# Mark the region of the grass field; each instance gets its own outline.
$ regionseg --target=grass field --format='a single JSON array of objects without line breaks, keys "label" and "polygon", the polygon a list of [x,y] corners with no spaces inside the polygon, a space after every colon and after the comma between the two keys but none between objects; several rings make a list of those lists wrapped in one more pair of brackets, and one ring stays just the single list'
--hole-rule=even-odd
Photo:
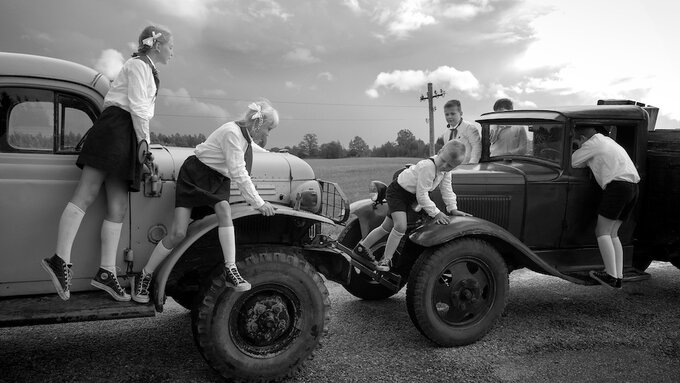
[{"label": "grass field", "polygon": [[393,173],[407,163],[415,163],[422,159],[418,158],[406,158],[402,157],[386,158],[364,157],[360,158],[326,159],[307,159],[305,160],[313,169],[317,178],[338,183],[346,195],[350,202],[368,198],[368,190],[370,181],[374,180],[378,180],[388,184],[391,182]]}]

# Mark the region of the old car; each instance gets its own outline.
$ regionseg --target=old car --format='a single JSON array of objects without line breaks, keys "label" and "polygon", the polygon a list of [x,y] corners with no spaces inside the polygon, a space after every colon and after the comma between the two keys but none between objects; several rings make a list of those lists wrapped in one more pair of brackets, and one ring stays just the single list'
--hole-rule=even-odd
[{"label": "old car", "polygon": [[[0,244],[0,327],[153,316],[162,311],[168,296],[192,311],[192,328],[198,348],[209,364],[224,377],[235,380],[258,381],[278,379],[294,374],[317,348],[327,329],[330,316],[330,302],[321,272],[328,279],[347,283],[350,270],[348,258],[340,254],[307,252],[306,247],[318,234],[322,224],[332,225],[346,220],[349,213],[347,200],[337,184],[316,179],[312,167],[292,154],[259,151],[254,154],[253,179],[259,194],[278,208],[274,217],[265,217],[245,203],[236,186],[232,186],[232,212],[237,238],[237,260],[242,274],[253,285],[250,291],[238,293],[227,287],[222,272],[222,257],[217,235],[217,221],[214,213],[191,223],[186,238],[161,265],[154,275],[151,304],[115,302],[88,284],[99,263],[99,230],[105,209],[105,199],[101,195],[88,210],[76,239],[72,252],[73,275],[71,300],[64,302],[59,299],[49,278],[40,265],[41,258],[53,255],[58,220],[80,177],[80,171],[75,165],[79,142],[101,112],[104,97],[109,87],[109,80],[93,69],[63,60],[22,54],[0,53]],[[141,192],[129,194],[129,208],[120,242],[117,267],[124,286],[129,286],[129,278],[145,264],[155,244],[165,236],[172,221],[176,175],[184,159],[192,153],[192,149],[167,147],[151,143],[154,162],[148,164]]]},{"label": "old car", "polygon": [[[636,165],[641,177],[641,192],[636,214],[623,224],[619,236],[624,246],[624,284],[651,277],[644,272],[653,260],[668,261],[680,267],[680,131],[654,131],[658,109],[638,102],[625,100],[602,100],[596,105],[486,113],[478,121],[482,130],[482,158],[478,164],[461,165],[453,171],[452,181],[460,210],[471,213],[474,217],[453,217],[450,225],[436,225],[414,212],[409,212],[409,230],[393,259],[393,269],[382,274],[350,252],[362,237],[382,222],[387,213],[384,182],[372,181],[373,198],[352,203],[350,219],[338,239],[341,248],[353,257],[354,268],[346,288],[351,294],[366,300],[386,299],[407,284],[406,299],[408,312],[413,323],[424,336],[441,346],[458,346],[474,342],[486,334],[500,316],[506,306],[509,288],[508,275],[514,270],[525,268],[582,285],[595,285],[587,271],[604,268],[594,233],[597,208],[601,192],[589,169],[576,169],[571,166],[573,127],[577,124],[588,124],[609,135],[624,147]],[[490,155],[490,130],[500,125],[516,127],[526,132],[528,144],[523,153]],[[436,189],[431,198],[444,210],[441,198]],[[380,257],[384,242],[374,245],[373,252]]]}]

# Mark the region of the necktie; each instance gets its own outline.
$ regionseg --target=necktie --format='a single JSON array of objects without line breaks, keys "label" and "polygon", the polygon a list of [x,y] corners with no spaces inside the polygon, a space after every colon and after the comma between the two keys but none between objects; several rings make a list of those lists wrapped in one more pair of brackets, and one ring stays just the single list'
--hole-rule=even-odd
[{"label": "necktie", "polygon": [[246,168],[249,175],[251,174],[253,159],[252,145],[251,144],[252,141],[249,134],[247,130],[244,126],[239,126],[243,135],[247,142],[247,147],[245,152],[244,159],[246,163]]},{"label": "necktie", "polygon": [[155,96],[157,96],[160,82],[158,75],[158,72],[154,65],[152,65],[149,59],[146,55],[139,55],[141,56],[136,56],[137,59],[139,59],[148,64],[151,69],[154,80],[154,82],[156,86],[156,92]]}]

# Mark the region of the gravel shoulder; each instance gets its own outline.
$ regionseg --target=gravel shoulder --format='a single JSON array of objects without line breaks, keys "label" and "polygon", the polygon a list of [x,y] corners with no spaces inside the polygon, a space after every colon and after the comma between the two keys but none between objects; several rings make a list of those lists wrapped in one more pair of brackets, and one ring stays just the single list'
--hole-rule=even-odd
[{"label": "gravel shoulder", "polygon": [[[329,332],[320,348],[293,382],[547,382],[677,382],[680,375],[680,270],[667,263],[655,263],[648,269],[653,279],[624,285],[622,292],[598,286],[590,287],[580,286],[524,270],[512,272],[510,282],[510,298],[504,315],[487,335],[477,343],[459,348],[439,348],[421,336],[412,324],[406,311],[405,290],[385,301],[367,302],[353,297],[336,283],[327,282],[332,302],[332,319]],[[128,382],[214,382],[222,381],[205,364],[193,343],[189,312],[170,301],[165,312],[154,318],[80,323],[0,329],[0,382],[58,382],[105,381]]]}]

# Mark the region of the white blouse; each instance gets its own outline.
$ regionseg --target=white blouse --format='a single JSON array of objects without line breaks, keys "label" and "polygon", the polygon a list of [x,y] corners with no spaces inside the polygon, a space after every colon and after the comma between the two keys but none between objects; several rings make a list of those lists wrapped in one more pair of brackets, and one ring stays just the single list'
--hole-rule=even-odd
[{"label": "white blouse", "polygon": [[624,148],[609,137],[596,133],[586,141],[572,155],[572,167],[579,168],[589,167],[601,188],[605,189],[606,185],[615,180],[638,183],[640,178],[636,168]]},{"label": "white blouse", "polygon": [[401,187],[407,191],[416,195],[417,202],[430,217],[434,217],[441,212],[429,197],[429,192],[439,186],[443,200],[446,205],[447,211],[450,212],[457,209],[457,199],[452,187],[452,171],[443,172],[437,171],[433,159],[424,159],[406,169],[399,174],[397,181]]}]

